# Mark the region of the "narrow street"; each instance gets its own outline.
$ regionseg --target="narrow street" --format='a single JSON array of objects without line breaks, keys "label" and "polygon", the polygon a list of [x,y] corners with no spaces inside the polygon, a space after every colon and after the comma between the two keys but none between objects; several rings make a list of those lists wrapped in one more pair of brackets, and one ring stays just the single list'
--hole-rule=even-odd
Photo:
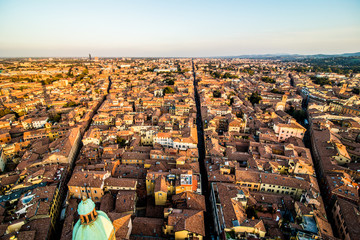
[{"label": "narrow street", "polygon": [[[80,141],[79,144],[78,148],[75,154],[74,159],[72,166],[69,166],[69,169],[67,173],[66,178],[64,182],[64,188],[65,188],[61,194],[60,201],[62,203],[66,202],[67,193],[68,193],[67,189],[67,185],[72,175],[76,160],[78,157],[80,153],[82,146],[82,141]],[[110,75],[108,79],[109,83],[106,94],[103,97],[99,103],[95,108],[93,112],[92,116],[90,120],[87,124],[84,131],[80,135],[80,139],[84,138],[83,137],[83,134],[88,130],[91,125],[92,120],[91,120],[94,115],[98,113],[97,112],[100,107],[106,99],[108,94],[111,87],[111,80]],[[63,225],[63,222],[61,221],[60,220],[62,208],[65,205],[63,204],[59,206],[61,206],[60,213],[58,217],[58,220],[56,225],[55,232],[54,236],[56,236],[56,239],[60,239]]]},{"label": "narrow street", "polygon": [[[327,194],[328,189],[327,191],[326,185],[322,176],[321,177],[319,162],[317,161],[316,160],[313,148],[313,141],[311,137],[310,125],[310,121],[307,109],[308,103],[308,97],[306,100],[304,97],[303,101],[305,101],[303,105],[303,109],[306,111],[307,115],[307,120],[309,124],[305,126],[307,130],[305,133],[304,138],[303,140],[306,148],[310,149],[312,159],[314,166],[315,171],[317,180],[319,187],[321,196],[324,201],[325,201]],[[331,225],[333,232],[336,233],[336,224],[335,224],[332,212],[328,202],[325,202],[325,208],[326,214]]]},{"label": "narrow street", "polygon": [[295,83],[293,77],[291,73],[288,74],[290,75],[288,75],[290,79],[290,85],[293,87],[295,87]]},{"label": "narrow street", "polygon": [[198,83],[196,79],[196,75],[194,62],[192,60],[192,64],[194,83],[195,100],[196,102],[197,113],[196,124],[197,124],[198,142],[199,160],[201,179],[202,189],[202,193],[205,197],[206,205],[206,211],[204,215],[205,221],[205,232],[206,234],[205,239],[218,239],[215,235],[213,218],[211,208],[212,210],[210,199],[210,192],[208,178],[207,169],[205,163],[205,143],[204,138],[203,123],[201,113],[201,107],[200,98],[197,89]]}]

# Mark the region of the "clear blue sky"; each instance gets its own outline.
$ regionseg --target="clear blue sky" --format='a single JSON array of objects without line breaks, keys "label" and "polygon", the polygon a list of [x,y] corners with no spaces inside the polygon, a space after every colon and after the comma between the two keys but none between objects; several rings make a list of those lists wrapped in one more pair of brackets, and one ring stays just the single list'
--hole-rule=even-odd
[{"label": "clear blue sky", "polygon": [[103,0],[99,1],[85,0],[63,0],[59,1],[45,0],[0,0],[0,57],[59,56],[86,56],[90,53],[94,56],[215,56],[248,54],[289,53],[307,54],[356,52],[360,51],[360,0],[220,0],[216,1],[206,0],[167,0],[161,1],[139,0]]}]

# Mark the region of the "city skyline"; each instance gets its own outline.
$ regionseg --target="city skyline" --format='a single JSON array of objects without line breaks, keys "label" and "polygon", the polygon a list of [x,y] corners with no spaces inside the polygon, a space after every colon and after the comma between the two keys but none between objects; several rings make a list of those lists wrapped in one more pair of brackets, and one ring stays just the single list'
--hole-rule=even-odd
[{"label": "city skyline", "polygon": [[59,3],[43,1],[32,2],[20,1],[0,1],[0,26],[2,30],[0,41],[0,57],[85,57],[91,52],[92,56],[105,57],[200,57],[233,56],[248,54],[334,54],[358,52],[360,40],[360,18],[356,17],[360,6],[359,1],[318,1],[314,3],[310,1],[295,2],[279,1],[259,1],[255,2],[235,1],[218,2],[214,1],[199,1],[195,3],[188,1],[176,1],[170,2],[158,1],[148,2],[144,1],[128,2],[107,0],[109,1],[78,1],[74,3],[63,1]]},{"label": "city skyline", "polygon": [[360,240],[360,0],[308,0],[300,1],[278,0],[182,0],[132,0],[74,0],[53,1],[0,0],[0,239],[56,240],[119,240],[158,239],[191,240]]}]

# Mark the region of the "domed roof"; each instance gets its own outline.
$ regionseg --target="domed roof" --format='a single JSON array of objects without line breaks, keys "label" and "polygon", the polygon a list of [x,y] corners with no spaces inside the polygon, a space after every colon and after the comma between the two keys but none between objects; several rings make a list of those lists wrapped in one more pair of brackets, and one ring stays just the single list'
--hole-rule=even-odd
[{"label": "domed roof", "polygon": [[78,211],[80,218],[74,227],[73,231],[73,235],[72,240],[84,240],[88,239],[97,240],[115,240],[115,234],[113,225],[111,221],[105,213],[101,211],[96,211],[94,202],[90,199],[82,200],[78,207]]},{"label": "domed roof", "polygon": [[86,215],[93,211],[95,207],[95,203],[90,199],[86,199],[86,200],[81,201],[79,205],[78,206],[78,207],[77,211],[79,215]]}]

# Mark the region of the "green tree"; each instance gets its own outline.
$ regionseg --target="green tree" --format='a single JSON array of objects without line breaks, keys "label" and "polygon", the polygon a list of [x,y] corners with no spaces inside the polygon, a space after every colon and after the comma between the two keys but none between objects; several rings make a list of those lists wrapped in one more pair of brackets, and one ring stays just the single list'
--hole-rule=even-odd
[{"label": "green tree", "polygon": [[227,72],[228,73],[225,73],[222,77],[222,78],[229,79],[238,78],[238,76],[237,75],[233,75]]},{"label": "green tree", "polygon": [[7,108],[0,110],[0,118],[8,114],[13,113],[13,111],[11,109]]},{"label": "green tree", "polygon": [[230,107],[234,102],[234,98],[230,98]]},{"label": "green tree", "polygon": [[215,78],[221,78],[221,74],[218,72],[211,72],[210,75]]},{"label": "green tree", "polygon": [[239,118],[243,118],[244,114],[242,110],[240,110],[240,111],[236,113],[236,117]]},{"label": "green tree", "polygon": [[73,101],[71,101],[67,103],[62,107],[66,108],[69,107],[78,106],[79,104]]},{"label": "green tree", "polygon": [[25,88],[26,89],[30,88],[26,86],[20,86],[19,90],[20,89],[22,92]]},{"label": "green tree", "polygon": [[169,78],[164,81],[167,85],[174,85],[174,79],[171,79]]},{"label": "green tree", "polygon": [[70,67],[67,74],[68,77],[73,77],[72,68],[73,67]]},{"label": "green tree", "polygon": [[59,79],[63,78],[63,75],[59,73],[60,74],[56,74],[54,78],[55,79],[59,80]]},{"label": "green tree", "polygon": [[126,146],[127,144],[126,145],[126,140],[119,136],[117,136],[117,143],[121,146]]},{"label": "green tree", "polygon": [[274,88],[270,91],[273,93],[278,94],[284,94],[284,92],[277,89],[278,88]]},{"label": "green tree", "polygon": [[272,78],[265,76],[264,76],[260,79],[264,82],[269,83],[276,83],[276,81]]},{"label": "green tree", "polygon": [[323,77],[311,76],[310,78],[314,83],[319,85],[321,86],[328,85],[332,85],[333,82],[328,79],[328,77]]},{"label": "green tree", "polygon": [[220,98],[221,97],[221,93],[220,90],[217,90],[213,91],[213,97],[216,98]]},{"label": "green tree", "polygon": [[242,72],[247,73],[252,76],[253,75],[256,73],[250,68],[245,68],[240,71]]},{"label": "green tree", "polygon": [[355,88],[351,91],[355,94],[359,94],[358,95],[360,94],[360,89],[359,88]]},{"label": "green tree", "polygon": [[165,87],[163,91],[164,95],[166,94],[170,94],[174,93],[174,92],[173,88],[169,87]]},{"label": "green tree", "polygon": [[256,91],[257,92],[253,92],[250,97],[249,100],[252,104],[258,104],[262,98],[260,94]]},{"label": "green tree", "polygon": [[55,123],[55,122],[59,122],[61,118],[61,114],[59,113],[58,113],[54,115],[49,117],[49,121]]},{"label": "green tree", "polygon": [[301,122],[305,120],[307,116],[305,111],[303,110],[297,110],[292,106],[290,106],[289,110],[286,111],[286,113],[287,113],[293,117],[299,122]]}]

